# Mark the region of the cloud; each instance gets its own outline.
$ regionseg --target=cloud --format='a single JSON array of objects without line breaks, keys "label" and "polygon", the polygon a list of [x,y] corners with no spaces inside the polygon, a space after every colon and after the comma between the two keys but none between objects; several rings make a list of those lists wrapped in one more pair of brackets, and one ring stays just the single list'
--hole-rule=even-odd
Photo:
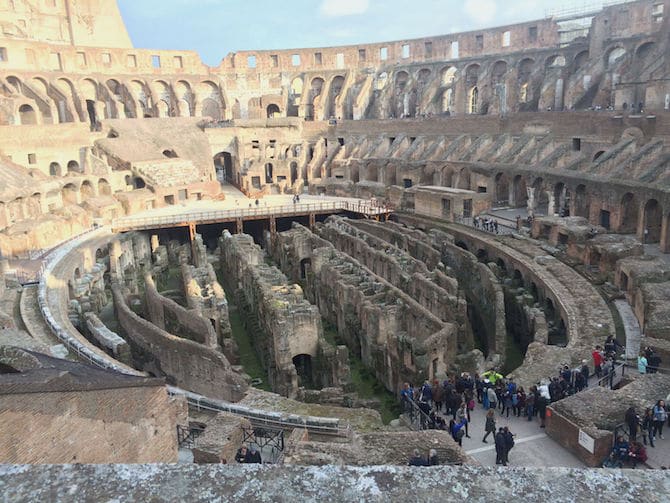
[{"label": "cloud", "polygon": [[369,0],[323,0],[323,1],[320,7],[320,12],[323,16],[330,17],[336,17],[365,14],[369,7]]},{"label": "cloud", "polygon": [[465,12],[475,24],[482,25],[491,23],[496,17],[497,6],[495,0],[465,0],[464,7]]}]

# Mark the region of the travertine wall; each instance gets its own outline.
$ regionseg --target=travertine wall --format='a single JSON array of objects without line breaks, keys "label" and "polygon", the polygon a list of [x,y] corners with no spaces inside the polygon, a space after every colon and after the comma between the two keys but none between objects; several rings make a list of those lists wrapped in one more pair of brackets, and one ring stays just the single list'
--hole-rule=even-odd
[{"label": "travertine wall", "polygon": [[0,395],[0,426],[2,430],[3,440],[0,444],[0,460],[4,463],[30,464],[35,463],[61,464],[76,463],[175,463],[177,459],[176,415],[164,386],[144,386],[106,390],[15,394]]},{"label": "travertine wall", "polygon": [[131,346],[140,350],[142,356],[135,357],[156,373],[165,375],[170,382],[180,387],[214,398],[230,401],[239,401],[248,385],[242,376],[234,372],[223,354],[196,342],[174,336],[136,315],[128,306],[121,288],[117,285],[113,285],[114,304],[117,318]]}]

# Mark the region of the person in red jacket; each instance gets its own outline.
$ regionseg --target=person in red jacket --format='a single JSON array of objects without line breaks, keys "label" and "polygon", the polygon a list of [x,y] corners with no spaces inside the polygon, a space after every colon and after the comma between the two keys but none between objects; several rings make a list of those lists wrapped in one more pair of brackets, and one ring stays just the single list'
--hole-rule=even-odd
[{"label": "person in red jacket", "polygon": [[592,353],[593,360],[594,362],[595,372],[598,377],[601,377],[601,367],[604,362],[603,354],[600,346],[598,345]]}]

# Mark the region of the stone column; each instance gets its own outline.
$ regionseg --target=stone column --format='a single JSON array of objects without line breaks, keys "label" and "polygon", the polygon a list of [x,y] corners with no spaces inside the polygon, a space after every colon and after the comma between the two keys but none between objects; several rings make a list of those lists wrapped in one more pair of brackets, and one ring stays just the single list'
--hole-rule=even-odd
[{"label": "stone column", "polygon": [[660,239],[660,249],[662,253],[670,253],[670,238],[669,231],[670,233],[669,225],[670,215],[669,213],[665,213],[662,218],[661,230]]}]

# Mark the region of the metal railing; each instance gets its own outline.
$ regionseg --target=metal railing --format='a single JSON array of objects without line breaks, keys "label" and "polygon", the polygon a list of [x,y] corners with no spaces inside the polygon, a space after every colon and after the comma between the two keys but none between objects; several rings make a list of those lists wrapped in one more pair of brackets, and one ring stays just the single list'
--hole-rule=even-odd
[{"label": "metal railing", "polygon": [[235,404],[214,399],[171,386],[167,386],[168,393],[172,396],[184,396],[190,406],[200,410],[215,412],[226,412],[244,417],[250,421],[254,427],[265,427],[271,429],[291,429],[298,428],[305,429],[312,433],[343,437],[348,437],[352,431],[349,423],[344,423],[337,418],[330,418],[281,413],[251,408],[243,405]]},{"label": "metal railing", "polygon": [[113,220],[112,225],[112,230],[125,229],[134,229],[158,227],[181,224],[188,222],[208,222],[231,221],[238,219],[257,219],[275,216],[302,215],[313,213],[320,213],[344,211],[372,216],[381,215],[392,212],[391,208],[372,204],[368,202],[332,201],[319,203],[301,203],[278,206],[256,206],[248,208],[238,208],[226,210],[183,212],[163,216],[147,217],[126,217]]},{"label": "metal railing", "polygon": [[603,376],[598,380],[597,385],[600,387],[609,387],[609,389],[615,389],[613,388],[622,382],[625,371],[626,363],[624,362],[617,365],[614,365],[608,373],[608,374]]},{"label": "metal railing", "polygon": [[410,424],[410,428],[415,431],[431,429],[435,429],[434,421],[418,406],[417,402],[412,399],[402,401],[402,405],[404,409],[403,413],[404,413]]}]

